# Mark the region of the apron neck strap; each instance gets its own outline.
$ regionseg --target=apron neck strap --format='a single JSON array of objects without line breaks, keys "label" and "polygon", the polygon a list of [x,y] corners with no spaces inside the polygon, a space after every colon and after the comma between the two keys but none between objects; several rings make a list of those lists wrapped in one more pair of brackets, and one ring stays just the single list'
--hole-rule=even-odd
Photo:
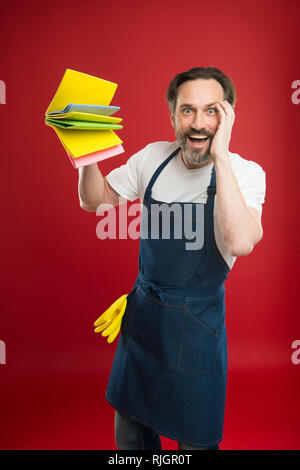
[{"label": "apron neck strap", "polygon": [[152,188],[154,184],[154,183],[161,172],[173,157],[179,152],[181,148],[179,146],[162,164],[158,167],[152,176],[148,185],[146,189],[144,199],[150,195],[151,193]]},{"label": "apron neck strap", "polygon": [[[148,198],[151,193],[152,188],[156,180],[161,172],[174,156],[180,151],[181,147],[178,147],[156,170],[152,176],[145,191],[144,200]],[[216,193],[216,179],[215,168],[213,165],[210,183],[207,189],[207,194],[209,199],[213,199]]]}]

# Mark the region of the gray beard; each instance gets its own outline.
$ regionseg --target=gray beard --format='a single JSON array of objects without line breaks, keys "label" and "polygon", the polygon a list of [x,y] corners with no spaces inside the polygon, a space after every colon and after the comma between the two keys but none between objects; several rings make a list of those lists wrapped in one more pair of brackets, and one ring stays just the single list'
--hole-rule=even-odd
[{"label": "gray beard", "polygon": [[201,149],[196,149],[192,150],[192,152],[189,151],[187,145],[187,137],[183,137],[181,133],[175,130],[175,133],[176,139],[182,150],[187,160],[190,164],[196,165],[200,167],[208,161],[211,156],[210,151],[211,143],[209,146],[206,152],[202,155],[201,154]]}]

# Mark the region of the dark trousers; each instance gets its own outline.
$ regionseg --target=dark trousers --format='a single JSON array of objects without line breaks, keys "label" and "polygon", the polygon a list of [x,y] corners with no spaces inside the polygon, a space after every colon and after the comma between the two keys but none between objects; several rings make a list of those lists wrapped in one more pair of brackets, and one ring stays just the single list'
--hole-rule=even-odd
[{"label": "dark trousers", "polygon": [[[161,443],[159,434],[154,431],[153,430],[115,410],[115,439],[116,445],[119,450],[161,450]],[[212,447],[203,447],[199,448],[193,447],[181,442],[178,442],[178,450],[219,450],[219,445]]]}]

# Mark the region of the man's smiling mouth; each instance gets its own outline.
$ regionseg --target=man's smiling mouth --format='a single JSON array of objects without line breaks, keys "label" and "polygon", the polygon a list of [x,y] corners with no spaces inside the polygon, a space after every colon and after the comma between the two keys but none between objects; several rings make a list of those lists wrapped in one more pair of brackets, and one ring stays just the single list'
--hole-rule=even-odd
[{"label": "man's smiling mouth", "polygon": [[188,136],[187,136],[191,142],[195,142],[200,143],[207,141],[209,138],[208,136],[204,136],[192,134]]}]

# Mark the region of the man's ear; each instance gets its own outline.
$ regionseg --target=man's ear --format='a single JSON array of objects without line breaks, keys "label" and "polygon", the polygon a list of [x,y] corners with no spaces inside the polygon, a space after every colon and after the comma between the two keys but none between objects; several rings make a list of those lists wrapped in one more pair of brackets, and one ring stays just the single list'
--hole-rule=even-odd
[{"label": "man's ear", "polygon": [[175,129],[175,123],[173,115],[171,113],[169,114],[170,118],[171,124]]}]

